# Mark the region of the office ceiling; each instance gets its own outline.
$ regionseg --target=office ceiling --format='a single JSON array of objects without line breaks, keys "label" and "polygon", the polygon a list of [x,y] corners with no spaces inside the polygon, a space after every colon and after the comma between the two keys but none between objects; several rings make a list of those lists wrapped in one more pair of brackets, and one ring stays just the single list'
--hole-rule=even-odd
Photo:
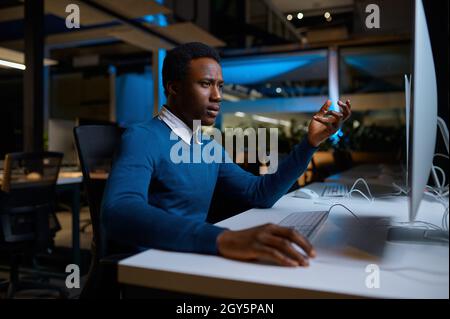
[{"label": "office ceiling", "polygon": [[[193,23],[172,21],[166,27],[162,28],[154,24],[145,22],[159,15],[171,15],[171,10],[151,0],[91,0],[97,4],[107,9],[106,11],[79,0],[45,0],[45,43],[52,59],[63,59],[59,66],[70,67],[75,58],[82,63],[77,65],[93,66],[92,63],[100,65],[104,62],[108,64],[116,61],[122,64],[127,64],[127,60],[142,64],[148,64],[151,60],[151,51],[158,48],[171,49],[173,44],[164,39],[169,39],[177,43],[200,41],[216,47],[225,46],[224,42]],[[0,47],[14,50],[20,54],[23,50],[23,1],[17,0],[0,1]],[[65,20],[68,15],[65,11],[67,4],[77,4],[80,9],[80,29],[68,29],[65,24]],[[78,58],[87,52],[94,58],[84,59]],[[0,55],[0,59],[6,59],[9,57]],[[116,14],[109,14],[108,9]],[[131,23],[125,23],[126,18]],[[139,54],[142,58],[138,58]]]},{"label": "office ceiling", "polygon": [[294,0],[271,0],[278,10],[283,13],[288,13],[298,11],[309,11],[321,9],[335,8],[340,7],[353,6],[355,0],[300,0],[302,1]]},{"label": "office ceiling", "polygon": [[[234,5],[241,4],[240,0],[223,2],[211,0],[209,9],[203,12],[210,20],[209,30],[189,21],[182,22],[175,18],[175,10],[179,13],[187,8],[174,9],[172,0],[164,1],[168,7],[159,5],[152,0],[91,0],[145,27],[179,43],[193,41],[201,41],[216,47],[223,47],[224,56],[253,54],[252,48],[257,53],[272,53],[290,45],[307,48],[322,48],[335,41],[359,40],[351,32],[353,25],[355,0],[255,0],[250,7],[255,9],[251,23],[242,23],[241,10],[245,10],[245,6],[236,9]],[[69,68],[74,65],[73,60],[84,61],[88,65],[96,61],[98,65],[116,63],[124,65],[131,63],[151,63],[151,51],[156,47],[168,48],[172,46],[154,34],[137,29],[132,26],[122,23],[113,17],[87,5],[81,0],[45,0],[46,22],[46,45],[50,52],[50,58],[58,61],[60,66]],[[23,0],[0,0],[0,47],[23,52]],[[78,3],[81,9],[81,30],[67,29],[65,25],[65,6],[69,3]],[[142,16],[150,17],[163,13],[169,25],[165,29],[145,21]],[[274,28],[274,22],[267,21],[267,8],[279,14],[273,16],[282,28],[288,25],[288,29]],[[294,18],[290,23],[286,19],[287,14],[295,14],[301,11],[306,16],[301,20]],[[333,13],[333,22],[325,22],[323,15],[324,9]],[[263,29],[268,25],[272,25],[272,29],[282,30],[277,34],[271,33],[270,27]],[[214,20],[221,20],[215,23],[221,30],[213,29]],[[86,55],[98,58],[78,59]],[[215,6],[217,11],[213,14],[210,10]],[[231,42],[232,36],[241,40]],[[300,39],[291,36],[295,32]],[[290,33],[290,37],[282,37]],[[359,39],[368,38],[363,35]]]}]

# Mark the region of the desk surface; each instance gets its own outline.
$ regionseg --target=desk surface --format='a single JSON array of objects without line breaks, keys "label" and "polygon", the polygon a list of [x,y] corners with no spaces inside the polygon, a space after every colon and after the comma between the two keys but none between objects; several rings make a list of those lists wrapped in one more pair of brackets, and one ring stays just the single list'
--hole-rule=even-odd
[{"label": "desk surface", "polygon": [[[58,185],[73,184],[77,184],[82,182],[83,180],[82,173],[80,172],[60,172],[58,177],[57,184]],[[0,185],[1,185],[3,174],[3,172],[0,172]]]},{"label": "desk surface", "polygon": [[378,186],[392,186],[392,182],[398,185],[404,185],[406,181],[406,173],[403,168],[399,165],[375,164],[362,164],[354,167],[346,171],[330,176],[325,179],[325,182],[335,182],[345,184],[351,187],[358,178],[363,178],[371,187]]},{"label": "desk surface", "polygon": [[[216,256],[170,252],[151,249],[126,259],[120,262],[118,272],[119,282],[126,284],[220,297],[267,298],[332,297],[418,298],[449,298],[449,245],[417,245],[386,242],[386,218],[401,221],[407,221],[407,206],[405,197],[397,197],[392,199],[376,200],[372,203],[357,199],[339,199],[338,202],[343,204],[357,214],[364,223],[364,227],[342,207],[337,206],[333,208],[328,219],[313,241],[318,256],[311,260],[308,268],[288,268],[266,264],[235,261]],[[272,209],[252,209],[223,221],[217,224],[235,230],[270,222],[277,223],[290,213],[298,211],[325,210],[337,201],[318,201],[296,198],[291,193],[281,198]],[[419,211],[418,220],[426,220],[439,225],[444,210],[441,204],[424,199]],[[374,274],[374,269],[366,271],[366,266],[376,264],[379,270],[379,288],[369,288],[365,285],[369,275]]]},{"label": "desk surface", "polygon": [[76,183],[80,183],[83,181],[83,177],[81,172],[60,172],[58,177],[57,184],[58,185],[69,184]]}]

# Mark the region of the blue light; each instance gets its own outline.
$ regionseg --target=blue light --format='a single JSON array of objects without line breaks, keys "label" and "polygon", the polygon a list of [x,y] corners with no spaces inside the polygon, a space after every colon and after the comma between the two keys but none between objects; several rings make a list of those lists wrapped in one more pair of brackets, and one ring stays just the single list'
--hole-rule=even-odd
[{"label": "blue light", "polygon": [[159,14],[155,15],[147,15],[143,17],[143,20],[148,23],[153,24],[164,27],[168,26],[167,18],[162,14]]},{"label": "blue light", "polygon": [[[167,18],[162,14],[158,14],[154,15],[147,15],[143,17],[144,21],[148,22],[149,23],[154,24],[158,26],[164,27],[168,26]],[[164,3],[164,0],[155,0],[155,2],[161,5],[165,4]]]},{"label": "blue light", "polygon": [[[134,123],[138,123],[152,118],[153,110],[153,77],[151,71],[147,71],[142,74],[132,73],[123,74],[116,77],[116,116],[118,123],[124,126],[128,126]],[[168,25],[167,18],[162,14],[147,15],[142,18],[145,22],[164,27]],[[165,103],[164,88],[160,79],[159,86],[159,94],[160,106]],[[157,52],[160,64],[158,69],[161,70],[166,51],[161,49]],[[156,0],[157,3],[162,5],[164,0]]]},{"label": "blue light", "polygon": [[148,88],[153,88],[153,81],[151,72],[148,71],[142,74],[132,73],[123,74],[116,77],[115,87],[116,97],[116,117],[119,124],[126,127],[134,123],[143,122],[152,118],[153,110],[153,90]]},{"label": "blue light", "polygon": [[146,22],[153,23],[155,22],[155,16],[153,15],[148,15],[144,16],[144,19]]},{"label": "blue light", "polygon": [[[337,132],[330,137],[331,140],[333,145],[336,145],[339,141],[340,139],[343,135],[343,133],[341,129],[340,128]],[[330,106],[329,110],[333,110],[339,112],[341,112],[340,111],[339,107],[335,104],[334,103]]]},{"label": "blue light", "polygon": [[272,58],[247,58],[249,57],[222,61],[222,67],[224,79],[226,83],[239,84],[253,84],[266,81],[305,66],[323,58],[322,56],[317,54],[317,55],[282,57]]}]

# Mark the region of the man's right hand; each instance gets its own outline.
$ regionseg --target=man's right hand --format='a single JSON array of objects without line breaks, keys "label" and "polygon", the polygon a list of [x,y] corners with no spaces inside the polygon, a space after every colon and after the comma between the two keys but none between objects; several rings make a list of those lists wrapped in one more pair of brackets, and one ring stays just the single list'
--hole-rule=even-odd
[{"label": "man's right hand", "polygon": [[[234,231],[226,230],[219,235],[217,239],[217,245],[219,254],[228,258],[242,260],[258,260],[272,262],[284,266],[309,266],[308,257],[315,257],[315,252],[309,241],[293,229],[288,228],[273,224],[267,224],[239,231]],[[302,248],[307,255],[301,253],[292,246],[295,244]]]}]

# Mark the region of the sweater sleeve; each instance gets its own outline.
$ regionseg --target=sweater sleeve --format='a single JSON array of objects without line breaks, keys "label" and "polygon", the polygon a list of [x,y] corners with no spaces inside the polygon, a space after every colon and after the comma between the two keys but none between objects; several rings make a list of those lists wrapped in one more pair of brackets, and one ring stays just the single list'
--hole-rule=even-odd
[{"label": "sweater sleeve", "polygon": [[227,196],[247,207],[269,208],[273,206],[277,200],[283,196],[290,188],[307,167],[313,155],[317,148],[310,145],[306,138],[301,143],[297,144],[287,157],[279,164],[276,172],[272,174],[267,174],[263,176],[256,176],[244,170],[234,163],[224,163],[220,165],[218,185],[223,193],[227,194]]},{"label": "sweater sleeve", "polygon": [[157,156],[157,148],[151,147],[149,133],[144,127],[131,127],[123,135],[119,151],[113,166],[106,186],[102,204],[102,222],[108,238],[136,246],[178,251],[217,254],[216,240],[218,235],[225,229],[203,222],[194,221],[186,217],[172,215],[161,209],[148,203],[148,190],[154,169]]}]

